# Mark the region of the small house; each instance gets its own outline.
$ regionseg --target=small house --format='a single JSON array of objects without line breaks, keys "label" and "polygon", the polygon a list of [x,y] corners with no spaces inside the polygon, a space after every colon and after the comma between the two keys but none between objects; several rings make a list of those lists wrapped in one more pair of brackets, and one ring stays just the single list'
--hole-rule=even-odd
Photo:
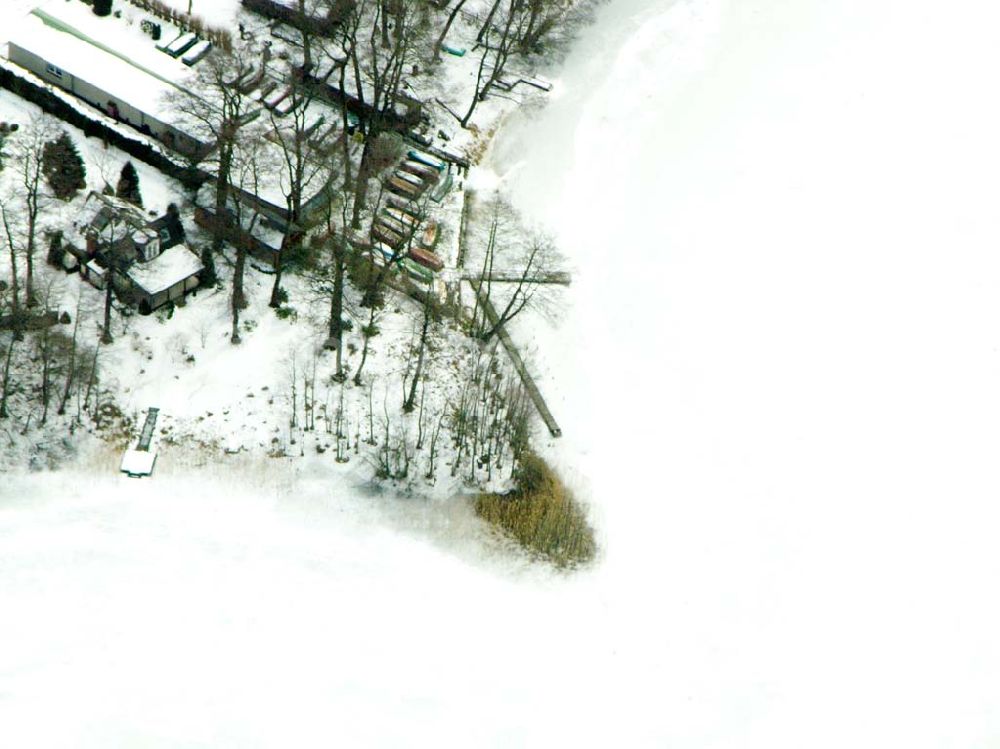
[{"label": "small house", "polygon": [[97,288],[105,288],[109,279],[119,299],[138,307],[140,313],[147,314],[169,302],[177,301],[199,285],[199,275],[203,268],[200,258],[184,244],[184,230],[177,209],[172,205],[165,215],[151,221],[135,206],[120,199],[91,191],[78,220],[70,231],[65,232],[64,251],[75,257],[82,276]]}]

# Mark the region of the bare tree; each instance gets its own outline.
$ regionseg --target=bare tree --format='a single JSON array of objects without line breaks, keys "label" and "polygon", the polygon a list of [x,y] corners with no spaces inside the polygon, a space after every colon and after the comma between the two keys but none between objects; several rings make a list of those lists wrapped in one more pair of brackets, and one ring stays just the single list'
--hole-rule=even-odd
[{"label": "bare tree", "polygon": [[207,151],[196,155],[214,167],[215,175],[213,241],[210,248],[206,248],[204,259],[209,283],[214,283],[214,254],[220,250],[230,231],[229,197],[232,187],[234,160],[243,129],[257,116],[259,107],[250,96],[250,89],[243,83],[266,65],[266,55],[244,42],[231,51],[217,50],[197,66],[196,78],[185,91],[170,95],[170,102],[190,130],[191,135],[207,146]]},{"label": "bare tree", "polygon": [[[420,0],[358,0],[344,19],[340,43],[347,56],[344,68],[350,70],[356,95],[366,116],[361,118],[359,126],[365,140],[355,185],[352,227],[359,229],[361,213],[366,206],[369,181],[379,170],[378,136],[390,128],[396,116],[395,111],[401,96],[405,73],[419,60],[419,53],[427,27],[427,6]],[[391,20],[393,33],[391,39],[387,31]],[[346,83],[342,74],[342,87]]]},{"label": "bare tree", "polygon": [[127,268],[123,261],[116,256],[115,248],[121,243],[125,242],[134,234],[136,227],[128,217],[116,208],[109,208],[109,220],[97,241],[102,244],[107,261],[104,278],[104,301],[102,333],[100,339],[101,344],[107,345],[112,343],[114,339],[112,332],[112,312],[115,281],[116,274],[125,272]]},{"label": "bare tree", "polygon": [[446,37],[456,18],[467,0],[459,0],[453,7],[434,45],[434,59],[438,60],[442,59],[440,53]]},{"label": "bare tree", "polygon": [[34,292],[34,264],[38,219],[48,197],[45,187],[44,172],[44,146],[58,135],[58,128],[48,116],[41,114],[32,117],[26,127],[19,128],[17,137],[11,141],[11,156],[17,172],[24,213],[24,229],[25,285],[24,292],[26,306],[30,307],[36,304]]},{"label": "bare tree", "polygon": [[[409,394],[404,401],[403,410],[408,413],[414,409],[417,389],[418,384],[422,378],[429,330],[431,323],[439,316],[430,283],[424,292],[424,297],[422,321],[416,352],[416,363],[410,386]],[[422,441],[418,439],[418,444]]]},{"label": "bare tree", "polygon": [[[469,280],[477,294],[473,312],[473,329],[477,337],[488,342],[496,332],[526,308],[532,305],[541,308],[544,304],[544,296],[539,294],[539,289],[547,286],[546,279],[558,274],[551,270],[558,262],[558,255],[550,239],[545,236],[526,229],[516,211],[508,204],[498,198],[490,206],[490,220],[485,245],[481,269],[478,276]],[[495,268],[499,258],[502,270]],[[501,300],[497,309],[497,296]]]},{"label": "bare tree", "polygon": [[[475,89],[474,94],[465,115],[460,120],[461,127],[466,128],[479,102],[485,100],[492,87],[500,80],[510,56],[516,46],[517,38],[517,23],[521,15],[524,0],[507,0],[506,6],[503,5],[504,0],[496,0],[480,32],[479,43],[484,47],[477,70]],[[492,24],[493,14],[499,9],[504,10],[499,31],[494,31]]]},{"label": "bare tree", "polygon": [[0,383],[0,418],[7,418],[9,415],[8,403],[11,390],[11,366],[14,354],[15,345],[18,341],[18,336],[12,332],[7,343],[2,380]]},{"label": "bare tree", "polygon": [[74,316],[72,335],[70,341],[64,386],[57,410],[57,415],[65,415],[66,405],[69,399],[72,388],[79,373],[79,366],[77,361],[78,345],[77,347],[78,333],[81,321],[82,301],[82,294],[78,293]]},{"label": "bare tree", "polygon": [[4,234],[8,247],[11,272],[11,295],[10,306],[13,323],[12,327],[16,335],[20,335],[21,319],[19,284],[19,271],[17,259],[18,247],[9,212],[5,201],[0,198],[0,215],[4,230]]},{"label": "bare tree", "polygon": [[520,51],[524,53],[539,51],[543,39],[558,27],[564,20],[572,5],[571,0],[525,0],[525,21],[520,27],[521,31],[518,43]]},{"label": "bare tree", "polygon": [[[367,359],[371,338],[378,334],[377,316],[381,306],[382,291],[389,274],[407,254],[412,244],[415,227],[408,227],[399,241],[395,243],[388,258],[382,256],[370,275],[363,291],[362,305],[369,307],[369,319],[367,324],[362,327],[363,340],[361,360],[355,374],[354,381],[357,386],[362,384],[361,376]],[[381,205],[383,198],[388,196],[382,186],[376,205]]]},{"label": "bare tree", "polygon": [[[234,221],[233,231],[228,235],[233,238],[236,257],[233,274],[230,303],[232,315],[231,343],[238,344],[242,341],[239,331],[240,312],[248,306],[244,286],[246,259],[253,237],[253,232],[261,216],[257,203],[249,204],[244,199],[232,200]],[[234,145],[230,176],[232,189],[255,195],[259,193],[262,178],[270,166],[260,130],[255,128],[244,132],[238,143]]]},{"label": "bare tree", "polygon": [[281,284],[285,250],[299,239],[295,232],[304,219],[303,208],[306,193],[313,187],[326,186],[332,177],[330,167],[332,146],[316,136],[317,123],[309,118],[317,116],[315,112],[310,113],[309,107],[314,97],[312,89],[294,84],[291,95],[291,110],[282,117],[272,110],[270,118],[272,127],[269,138],[277,144],[280,155],[280,187],[285,200],[288,217],[281,247],[276,259],[274,280],[269,305],[275,309],[281,305]]}]

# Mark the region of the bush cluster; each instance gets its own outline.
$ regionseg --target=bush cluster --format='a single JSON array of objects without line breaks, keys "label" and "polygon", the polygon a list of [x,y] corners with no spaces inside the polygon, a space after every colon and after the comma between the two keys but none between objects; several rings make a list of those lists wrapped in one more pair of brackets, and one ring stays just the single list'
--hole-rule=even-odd
[{"label": "bush cluster", "polygon": [[541,556],[561,568],[570,568],[594,560],[597,550],[594,534],[583,509],[547,463],[535,454],[527,453],[522,456],[514,490],[507,494],[480,494],[476,501],[476,513],[493,526],[517,541],[530,552]]}]

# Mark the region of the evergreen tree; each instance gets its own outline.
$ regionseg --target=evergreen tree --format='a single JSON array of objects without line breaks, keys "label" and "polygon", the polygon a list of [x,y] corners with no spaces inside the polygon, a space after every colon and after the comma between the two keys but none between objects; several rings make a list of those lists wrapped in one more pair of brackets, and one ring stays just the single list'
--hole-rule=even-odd
[{"label": "evergreen tree", "polygon": [[81,157],[75,145],[69,136],[64,130],[55,140],[47,142],[43,149],[43,172],[55,196],[65,201],[70,200],[80,190],[86,187],[86,170]]},{"label": "evergreen tree", "polygon": [[100,16],[107,16],[111,14],[113,0],[93,0],[93,14]]},{"label": "evergreen tree", "polygon": [[128,160],[122,169],[115,193],[117,197],[125,200],[139,207],[143,206],[142,198],[139,185],[139,176],[132,162]]}]

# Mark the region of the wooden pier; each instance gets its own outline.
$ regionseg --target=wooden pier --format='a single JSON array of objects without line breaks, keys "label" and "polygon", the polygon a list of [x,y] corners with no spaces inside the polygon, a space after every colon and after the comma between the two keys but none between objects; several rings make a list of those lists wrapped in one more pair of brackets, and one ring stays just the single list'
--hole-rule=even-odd
[{"label": "wooden pier", "polygon": [[[515,369],[518,373],[527,392],[542,419],[553,437],[560,437],[562,432],[544,399],[533,378],[528,371],[517,349],[505,328],[502,324],[497,329],[497,334]],[[499,317],[491,301],[483,292],[475,279],[469,282],[476,293],[481,307],[492,325],[497,325]]]},{"label": "wooden pier", "polygon": [[151,449],[159,410],[160,409],[153,407],[148,409],[145,421],[139,437],[134,447],[127,450],[121,462],[120,471],[131,477],[141,477],[151,475],[156,461],[156,451]]},{"label": "wooden pier", "polygon": [[[549,284],[564,285],[571,285],[571,275],[566,271],[543,272],[529,274],[527,278],[523,278],[523,273],[514,271],[495,271],[482,277],[483,281],[506,283],[518,283],[523,282],[527,284],[538,284],[545,285]],[[464,274],[462,279],[472,282],[480,281],[480,275]]]}]

